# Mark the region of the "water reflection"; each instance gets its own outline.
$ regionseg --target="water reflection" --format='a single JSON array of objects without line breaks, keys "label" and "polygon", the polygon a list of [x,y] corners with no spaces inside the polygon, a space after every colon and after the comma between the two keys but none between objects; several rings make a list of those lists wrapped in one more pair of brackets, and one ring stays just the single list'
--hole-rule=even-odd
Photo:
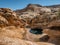
[{"label": "water reflection", "polygon": [[33,29],[31,29],[30,32],[34,34],[42,34],[43,29],[39,29],[35,28]]}]

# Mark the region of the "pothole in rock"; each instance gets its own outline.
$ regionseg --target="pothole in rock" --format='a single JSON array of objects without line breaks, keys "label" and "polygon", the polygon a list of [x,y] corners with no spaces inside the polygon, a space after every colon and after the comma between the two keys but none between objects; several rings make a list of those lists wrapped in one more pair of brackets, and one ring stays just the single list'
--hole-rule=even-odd
[{"label": "pothole in rock", "polygon": [[30,33],[35,34],[42,34],[43,32],[42,33],[43,29],[34,28],[30,30]]}]

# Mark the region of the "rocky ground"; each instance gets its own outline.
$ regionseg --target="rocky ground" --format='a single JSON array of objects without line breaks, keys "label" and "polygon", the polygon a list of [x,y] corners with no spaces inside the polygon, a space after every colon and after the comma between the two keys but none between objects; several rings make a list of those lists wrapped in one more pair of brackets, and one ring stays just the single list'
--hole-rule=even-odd
[{"label": "rocky ground", "polygon": [[0,45],[60,45],[60,8],[58,5],[57,7],[51,6],[43,6],[36,4],[29,4],[28,6],[23,9],[19,10],[12,11],[11,9],[7,8],[0,8]]}]

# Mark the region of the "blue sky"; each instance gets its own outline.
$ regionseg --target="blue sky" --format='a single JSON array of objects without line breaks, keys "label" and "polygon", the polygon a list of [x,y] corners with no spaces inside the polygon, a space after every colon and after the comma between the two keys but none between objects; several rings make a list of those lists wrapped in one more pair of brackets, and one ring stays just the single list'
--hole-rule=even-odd
[{"label": "blue sky", "polygon": [[0,8],[10,8],[14,10],[18,9],[22,9],[27,6],[27,5],[31,3],[32,4],[39,4],[44,6],[47,5],[51,5],[60,4],[60,0],[0,0]]}]

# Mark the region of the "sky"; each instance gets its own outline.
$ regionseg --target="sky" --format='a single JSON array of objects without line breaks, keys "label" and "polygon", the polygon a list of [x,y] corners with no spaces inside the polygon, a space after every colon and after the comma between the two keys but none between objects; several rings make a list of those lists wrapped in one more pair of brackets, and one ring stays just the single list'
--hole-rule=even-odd
[{"label": "sky", "polygon": [[39,4],[44,6],[55,5],[60,4],[60,0],[0,0],[0,8],[10,8],[14,10],[21,9],[25,8],[28,4]]}]

